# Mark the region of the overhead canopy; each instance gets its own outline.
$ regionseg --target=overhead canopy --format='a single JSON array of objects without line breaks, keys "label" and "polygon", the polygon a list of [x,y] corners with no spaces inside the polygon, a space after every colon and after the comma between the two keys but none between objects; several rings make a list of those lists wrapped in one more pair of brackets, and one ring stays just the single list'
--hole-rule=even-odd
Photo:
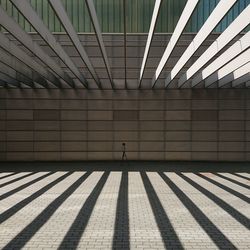
[{"label": "overhead canopy", "polygon": [[[3,29],[0,33],[0,86],[43,88],[73,88],[77,87],[92,88],[108,88],[113,89],[120,88],[170,88],[209,87],[248,87],[250,70],[249,63],[250,32],[246,32],[250,24],[250,1],[244,0],[247,4],[220,34],[213,33],[233,7],[243,0],[220,0],[208,14],[206,20],[200,27],[197,33],[192,34],[193,38],[183,52],[177,53],[181,37],[185,35],[186,28],[200,9],[201,0],[187,0],[180,15],[173,32],[165,45],[161,55],[153,55],[154,37],[162,35],[157,32],[157,25],[159,21],[163,4],[163,0],[153,0],[148,32],[146,42],[142,51],[140,40],[135,50],[131,44],[127,26],[128,12],[132,10],[127,8],[127,0],[122,0],[123,26],[123,34],[110,34],[110,36],[117,36],[117,42],[124,53],[113,52],[111,41],[105,40],[101,28],[102,24],[98,15],[98,9],[93,0],[85,0],[85,5],[87,9],[96,40],[82,41],[82,35],[91,35],[83,33],[79,34],[75,24],[61,0],[49,0],[50,8],[69,38],[76,53],[73,57],[68,53],[67,46],[60,41],[58,33],[53,33],[46,22],[32,6],[29,0],[8,0],[25,19],[39,37],[43,39],[47,47],[38,40],[34,38],[34,32],[30,33],[17,22],[15,17],[0,5],[0,25]],[[84,47],[96,41],[98,45],[100,57],[96,58]],[[118,74],[113,72],[117,63],[123,65]],[[134,60],[140,64],[140,69],[134,68]],[[21,46],[20,46],[8,35],[11,34]],[[84,67],[79,65],[79,58],[83,63]],[[118,56],[124,59],[119,62]],[[165,76],[165,84],[162,83]],[[214,40],[211,43],[211,36]],[[133,72],[134,77],[130,77]]]}]

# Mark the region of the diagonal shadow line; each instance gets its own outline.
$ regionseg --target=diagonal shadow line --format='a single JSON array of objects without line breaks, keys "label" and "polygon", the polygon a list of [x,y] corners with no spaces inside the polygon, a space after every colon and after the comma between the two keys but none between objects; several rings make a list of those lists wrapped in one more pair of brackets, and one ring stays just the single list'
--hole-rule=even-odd
[{"label": "diagonal shadow line", "polygon": [[196,173],[196,175],[202,178],[219,187],[234,195],[239,198],[248,203],[250,203],[250,198],[249,198],[246,196],[226,186],[210,178],[199,173]]},{"label": "diagonal shadow line", "polygon": [[33,179],[33,180],[18,187],[14,189],[9,191],[10,192],[5,193],[2,195],[0,195],[0,200],[2,200],[22,190],[39,181],[55,173],[56,172],[52,172],[48,173],[35,179]]},{"label": "diagonal shadow line", "polygon": [[153,213],[159,229],[166,249],[184,249],[178,236],[167,214],[161,203],[157,194],[146,173],[143,171],[144,172],[140,172],[141,177],[148,197]]},{"label": "diagonal shadow line", "polygon": [[247,188],[245,189],[250,189],[250,186],[246,184],[240,182],[231,178],[218,173],[213,173],[214,175],[224,179],[233,183],[242,187]]},{"label": "diagonal shadow line", "polygon": [[195,203],[168,177],[163,173],[162,172],[158,172],[158,173],[165,182],[173,191],[179,199],[188,210],[198,223],[208,235],[211,239],[216,245],[219,249],[237,249],[233,244],[211,221]]},{"label": "diagonal shadow line", "polygon": [[35,234],[50,218],[62,204],[66,199],[70,197],[75,190],[85,181],[92,172],[87,172],[84,174],[79,178],[68,188],[59,196],[48,205],[32,222],[28,225],[17,235],[5,246],[2,248],[3,250],[14,249],[20,249],[24,247],[25,245]]},{"label": "diagonal shadow line", "polygon": [[12,207],[7,210],[1,214],[0,215],[0,224],[7,220],[8,219],[23,208],[31,202],[43,194],[57,184],[65,179],[73,173],[74,172],[69,172],[61,176],[52,182],[45,186],[28,197],[16,204]]},{"label": "diagonal shadow line", "polygon": [[181,174],[177,174],[183,178],[183,179],[194,187],[209,198],[211,200],[214,202],[240,223],[248,229],[250,229],[250,222],[248,218],[233,207],[226,202],[221,199],[194,181],[192,180],[188,177],[180,173]]},{"label": "diagonal shadow line", "polygon": [[2,184],[0,184],[0,188],[1,188],[8,185],[23,179],[32,175],[36,174],[38,172],[31,172],[33,173],[29,173],[27,174],[12,180],[6,182]]},{"label": "diagonal shadow line", "polygon": [[1,177],[0,178],[1,181],[2,179],[18,174],[14,172],[15,173],[11,173]]},{"label": "diagonal shadow line", "polygon": [[92,191],[89,195],[79,212],[71,226],[62,241],[58,249],[77,249],[79,242],[88,223],[89,219],[91,215],[98,198],[108,178],[110,173],[110,171],[106,171],[102,176]]},{"label": "diagonal shadow line", "polygon": [[236,176],[247,180],[250,181],[250,178],[246,176],[241,175],[237,173],[231,173],[231,174]]},{"label": "diagonal shadow line", "polygon": [[128,197],[128,172],[126,171],[121,173],[123,174],[122,175],[119,190],[117,203],[116,210],[115,227],[114,232],[112,249],[130,249],[129,225],[129,218]]}]

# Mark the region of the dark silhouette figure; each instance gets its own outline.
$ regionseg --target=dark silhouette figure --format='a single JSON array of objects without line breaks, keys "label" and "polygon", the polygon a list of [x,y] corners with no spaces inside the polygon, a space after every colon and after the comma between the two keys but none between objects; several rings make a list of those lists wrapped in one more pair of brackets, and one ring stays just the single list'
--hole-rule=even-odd
[{"label": "dark silhouette figure", "polygon": [[122,161],[127,160],[126,149],[126,143],[122,143],[122,152],[123,150],[122,157]]}]

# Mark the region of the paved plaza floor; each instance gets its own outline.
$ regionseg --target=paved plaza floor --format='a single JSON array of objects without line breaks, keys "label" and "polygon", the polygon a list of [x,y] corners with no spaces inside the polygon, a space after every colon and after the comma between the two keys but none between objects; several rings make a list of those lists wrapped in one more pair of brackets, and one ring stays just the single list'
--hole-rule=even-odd
[{"label": "paved plaza floor", "polygon": [[236,163],[229,166],[213,163],[204,168],[201,164],[183,163],[169,164],[159,163],[155,165],[151,162],[144,165],[134,162],[129,165],[118,163],[91,164],[87,162],[83,163],[20,163],[10,164],[0,163],[2,168],[0,175],[0,249],[127,249],[250,249],[250,203],[250,174],[248,166],[240,167]]}]

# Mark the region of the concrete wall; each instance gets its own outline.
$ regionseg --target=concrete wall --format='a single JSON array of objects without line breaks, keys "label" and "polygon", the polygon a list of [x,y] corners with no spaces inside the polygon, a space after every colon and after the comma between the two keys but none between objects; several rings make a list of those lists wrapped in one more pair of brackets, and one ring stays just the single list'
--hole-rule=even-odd
[{"label": "concrete wall", "polygon": [[246,161],[250,159],[250,90],[238,89],[192,89],[144,90],[119,90],[115,91],[107,90],[102,91],[98,90],[70,89],[0,89],[0,160],[88,160],[115,160],[121,158],[121,142],[127,142],[128,158],[132,160],[224,160]]}]

